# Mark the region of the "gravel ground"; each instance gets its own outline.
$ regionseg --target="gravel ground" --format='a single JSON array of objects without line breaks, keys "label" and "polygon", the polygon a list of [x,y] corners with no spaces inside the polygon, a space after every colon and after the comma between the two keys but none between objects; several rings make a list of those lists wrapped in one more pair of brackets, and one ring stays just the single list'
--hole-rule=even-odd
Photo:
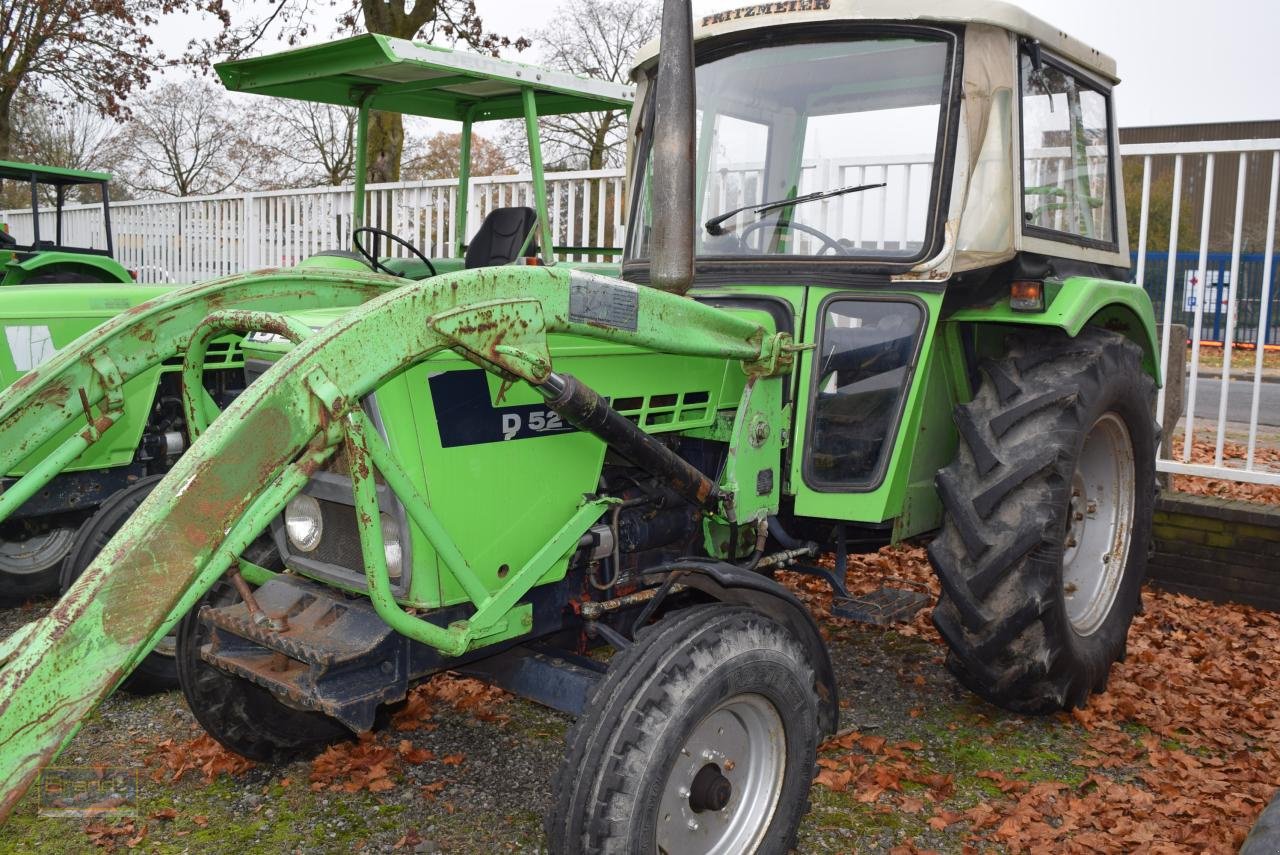
[{"label": "gravel ground", "polygon": [[[364,747],[400,757],[376,789],[315,784],[310,760],[273,768],[260,766],[207,778],[197,768],[172,781],[172,760],[189,750],[193,764],[225,762],[192,741],[201,733],[178,692],[139,698],[122,693],[109,698],[64,751],[60,765],[108,764],[138,769],[140,785],[136,819],[112,824],[39,816],[31,794],[0,833],[0,852],[81,852],[107,849],[167,852],[423,852],[476,853],[541,851],[541,817],[550,804],[549,781],[561,758],[568,718],[519,699],[502,699],[492,707],[461,709],[437,702],[415,730],[385,730]],[[803,853],[877,853],[1022,851],[990,836],[974,837],[985,806],[1045,782],[1073,793],[1086,789],[1090,731],[1069,716],[1026,718],[998,711],[964,691],[943,668],[942,650],[930,636],[925,613],[910,625],[889,630],[825,621],[842,697],[841,739],[828,744],[822,756],[831,758],[853,745],[864,768],[887,774],[883,788],[824,786],[815,786],[797,849]],[[0,638],[48,608],[44,603],[0,612]],[[1128,781],[1136,770],[1115,767],[1104,773]],[[156,753],[167,745],[168,767]]]}]

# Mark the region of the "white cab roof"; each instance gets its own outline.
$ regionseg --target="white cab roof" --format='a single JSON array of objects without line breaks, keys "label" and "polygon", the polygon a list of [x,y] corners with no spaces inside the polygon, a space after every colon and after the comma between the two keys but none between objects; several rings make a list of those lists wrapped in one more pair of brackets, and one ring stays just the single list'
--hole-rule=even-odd
[{"label": "white cab roof", "polygon": [[[867,21],[961,24],[972,23],[989,24],[1038,41],[1047,49],[1071,60],[1091,71],[1113,81],[1117,81],[1115,60],[1015,5],[1001,0],[780,0],[776,2],[752,3],[694,16],[694,41],[750,29],[829,21]],[[640,49],[633,63],[636,70],[651,63],[658,52],[658,43],[656,39]]]}]

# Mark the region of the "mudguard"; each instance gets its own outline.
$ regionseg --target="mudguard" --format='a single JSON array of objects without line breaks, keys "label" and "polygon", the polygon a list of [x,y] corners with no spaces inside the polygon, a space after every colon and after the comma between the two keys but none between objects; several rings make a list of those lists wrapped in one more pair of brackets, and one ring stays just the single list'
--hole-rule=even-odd
[{"label": "mudguard", "polygon": [[1016,312],[1011,309],[1007,296],[988,307],[967,308],[956,312],[948,321],[1029,326],[1048,326],[1060,329],[1075,337],[1085,325],[1095,325],[1121,333],[1143,347],[1143,366],[1159,385],[1162,381],[1158,355],[1160,347],[1156,332],[1156,322],[1151,300],[1139,285],[1086,277],[1070,277],[1059,283],[1045,282],[1046,308],[1044,312]]},{"label": "mudguard", "polygon": [[745,605],[760,610],[791,630],[805,646],[815,673],[815,682],[819,697],[819,723],[825,734],[834,734],[838,728],[839,716],[838,688],[828,649],[810,612],[791,591],[770,577],[726,562],[704,558],[686,558],[645,572],[649,575],[677,572],[683,573],[679,580],[682,585],[702,591],[717,600]]},{"label": "mudguard", "polygon": [[72,272],[79,275],[74,281],[112,283],[133,283],[133,278],[121,264],[109,256],[57,251],[41,251],[22,261],[10,261],[5,267],[0,286],[18,285],[28,281],[42,272],[57,268],[61,271]]}]

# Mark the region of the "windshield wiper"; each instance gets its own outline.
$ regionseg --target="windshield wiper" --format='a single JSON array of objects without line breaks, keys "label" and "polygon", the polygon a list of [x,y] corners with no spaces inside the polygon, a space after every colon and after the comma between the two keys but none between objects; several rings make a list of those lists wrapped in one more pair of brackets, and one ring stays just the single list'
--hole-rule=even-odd
[{"label": "windshield wiper", "polygon": [[818,191],[802,196],[774,201],[760,205],[752,204],[733,209],[708,220],[704,225],[707,232],[714,236],[724,235],[726,231],[720,227],[723,222],[740,213],[750,210],[755,213],[763,213],[767,211],[793,205],[887,186],[887,182],[852,186],[826,191]]}]

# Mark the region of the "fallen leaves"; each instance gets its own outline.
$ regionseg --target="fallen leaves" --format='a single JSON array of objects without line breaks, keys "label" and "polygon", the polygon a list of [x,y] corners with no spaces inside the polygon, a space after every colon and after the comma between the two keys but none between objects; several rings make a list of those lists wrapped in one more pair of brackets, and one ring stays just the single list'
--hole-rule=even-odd
[{"label": "fallen leaves", "polygon": [[419,729],[434,730],[436,725],[430,721],[437,706],[445,706],[485,723],[505,723],[510,717],[496,711],[512,697],[502,689],[473,678],[466,678],[447,672],[434,676],[428,681],[412,689],[403,705],[392,717],[392,725],[396,731],[405,732]]},{"label": "fallen leaves", "polygon": [[220,773],[235,777],[253,767],[253,762],[226,749],[205,733],[188,741],[162,740],[144,760],[146,766],[155,768],[152,773],[152,780],[159,782],[167,779],[170,783],[179,781],[188,772],[196,771],[202,773],[206,783],[213,781]]},{"label": "fallen leaves", "polygon": [[135,819],[125,819],[112,823],[90,823],[84,827],[84,831],[92,845],[101,848],[112,849],[121,844],[131,849],[141,845],[146,839],[148,832],[148,825],[143,825],[137,830]]},{"label": "fallen leaves", "polygon": [[[988,782],[992,796],[969,806],[953,802],[955,780],[932,772],[913,757],[924,746],[855,732],[842,733],[823,743],[815,783],[881,811],[921,816],[927,829],[966,835],[965,851],[1068,852],[1234,853],[1267,800],[1280,784],[1280,663],[1274,654],[1280,645],[1280,615],[1243,606],[1210,604],[1183,595],[1146,589],[1144,612],[1135,618],[1128,640],[1126,660],[1113,666],[1107,692],[1093,697],[1087,707],[1058,716],[1058,727],[1078,729],[1082,750],[1068,762],[1088,772],[1082,784],[1029,779],[1017,768],[979,770],[972,778]],[[922,547],[898,546],[850,559],[849,587],[857,594],[900,580],[938,590]],[[843,632],[848,622],[829,617],[830,593],[824,581],[790,572],[784,579],[824,620],[827,633]],[[910,623],[884,630],[941,644],[925,610]],[[919,852],[910,840],[901,851]]]},{"label": "fallen leaves", "polygon": [[364,790],[376,793],[391,790],[395,786],[390,774],[400,768],[400,755],[398,751],[382,743],[371,734],[363,734],[356,740],[332,745],[312,760],[309,778],[312,791],[327,790],[352,793]]},{"label": "fallen leaves", "polygon": [[[1171,479],[1170,485],[1174,491],[1202,496],[1280,505],[1280,487],[1213,478],[1174,474]],[[1255,448],[1254,464],[1256,468],[1280,471],[1280,449],[1260,445]],[[1215,443],[1194,439],[1190,457],[1193,464],[1212,465],[1217,457]],[[1224,442],[1223,457],[1227,464],[1242,467],[1249,456],[1247,446],[1232,442]],[[1182,438],[1175,438],[1172,449],[1174,459],[1181,460],[1183,444]]]}]

